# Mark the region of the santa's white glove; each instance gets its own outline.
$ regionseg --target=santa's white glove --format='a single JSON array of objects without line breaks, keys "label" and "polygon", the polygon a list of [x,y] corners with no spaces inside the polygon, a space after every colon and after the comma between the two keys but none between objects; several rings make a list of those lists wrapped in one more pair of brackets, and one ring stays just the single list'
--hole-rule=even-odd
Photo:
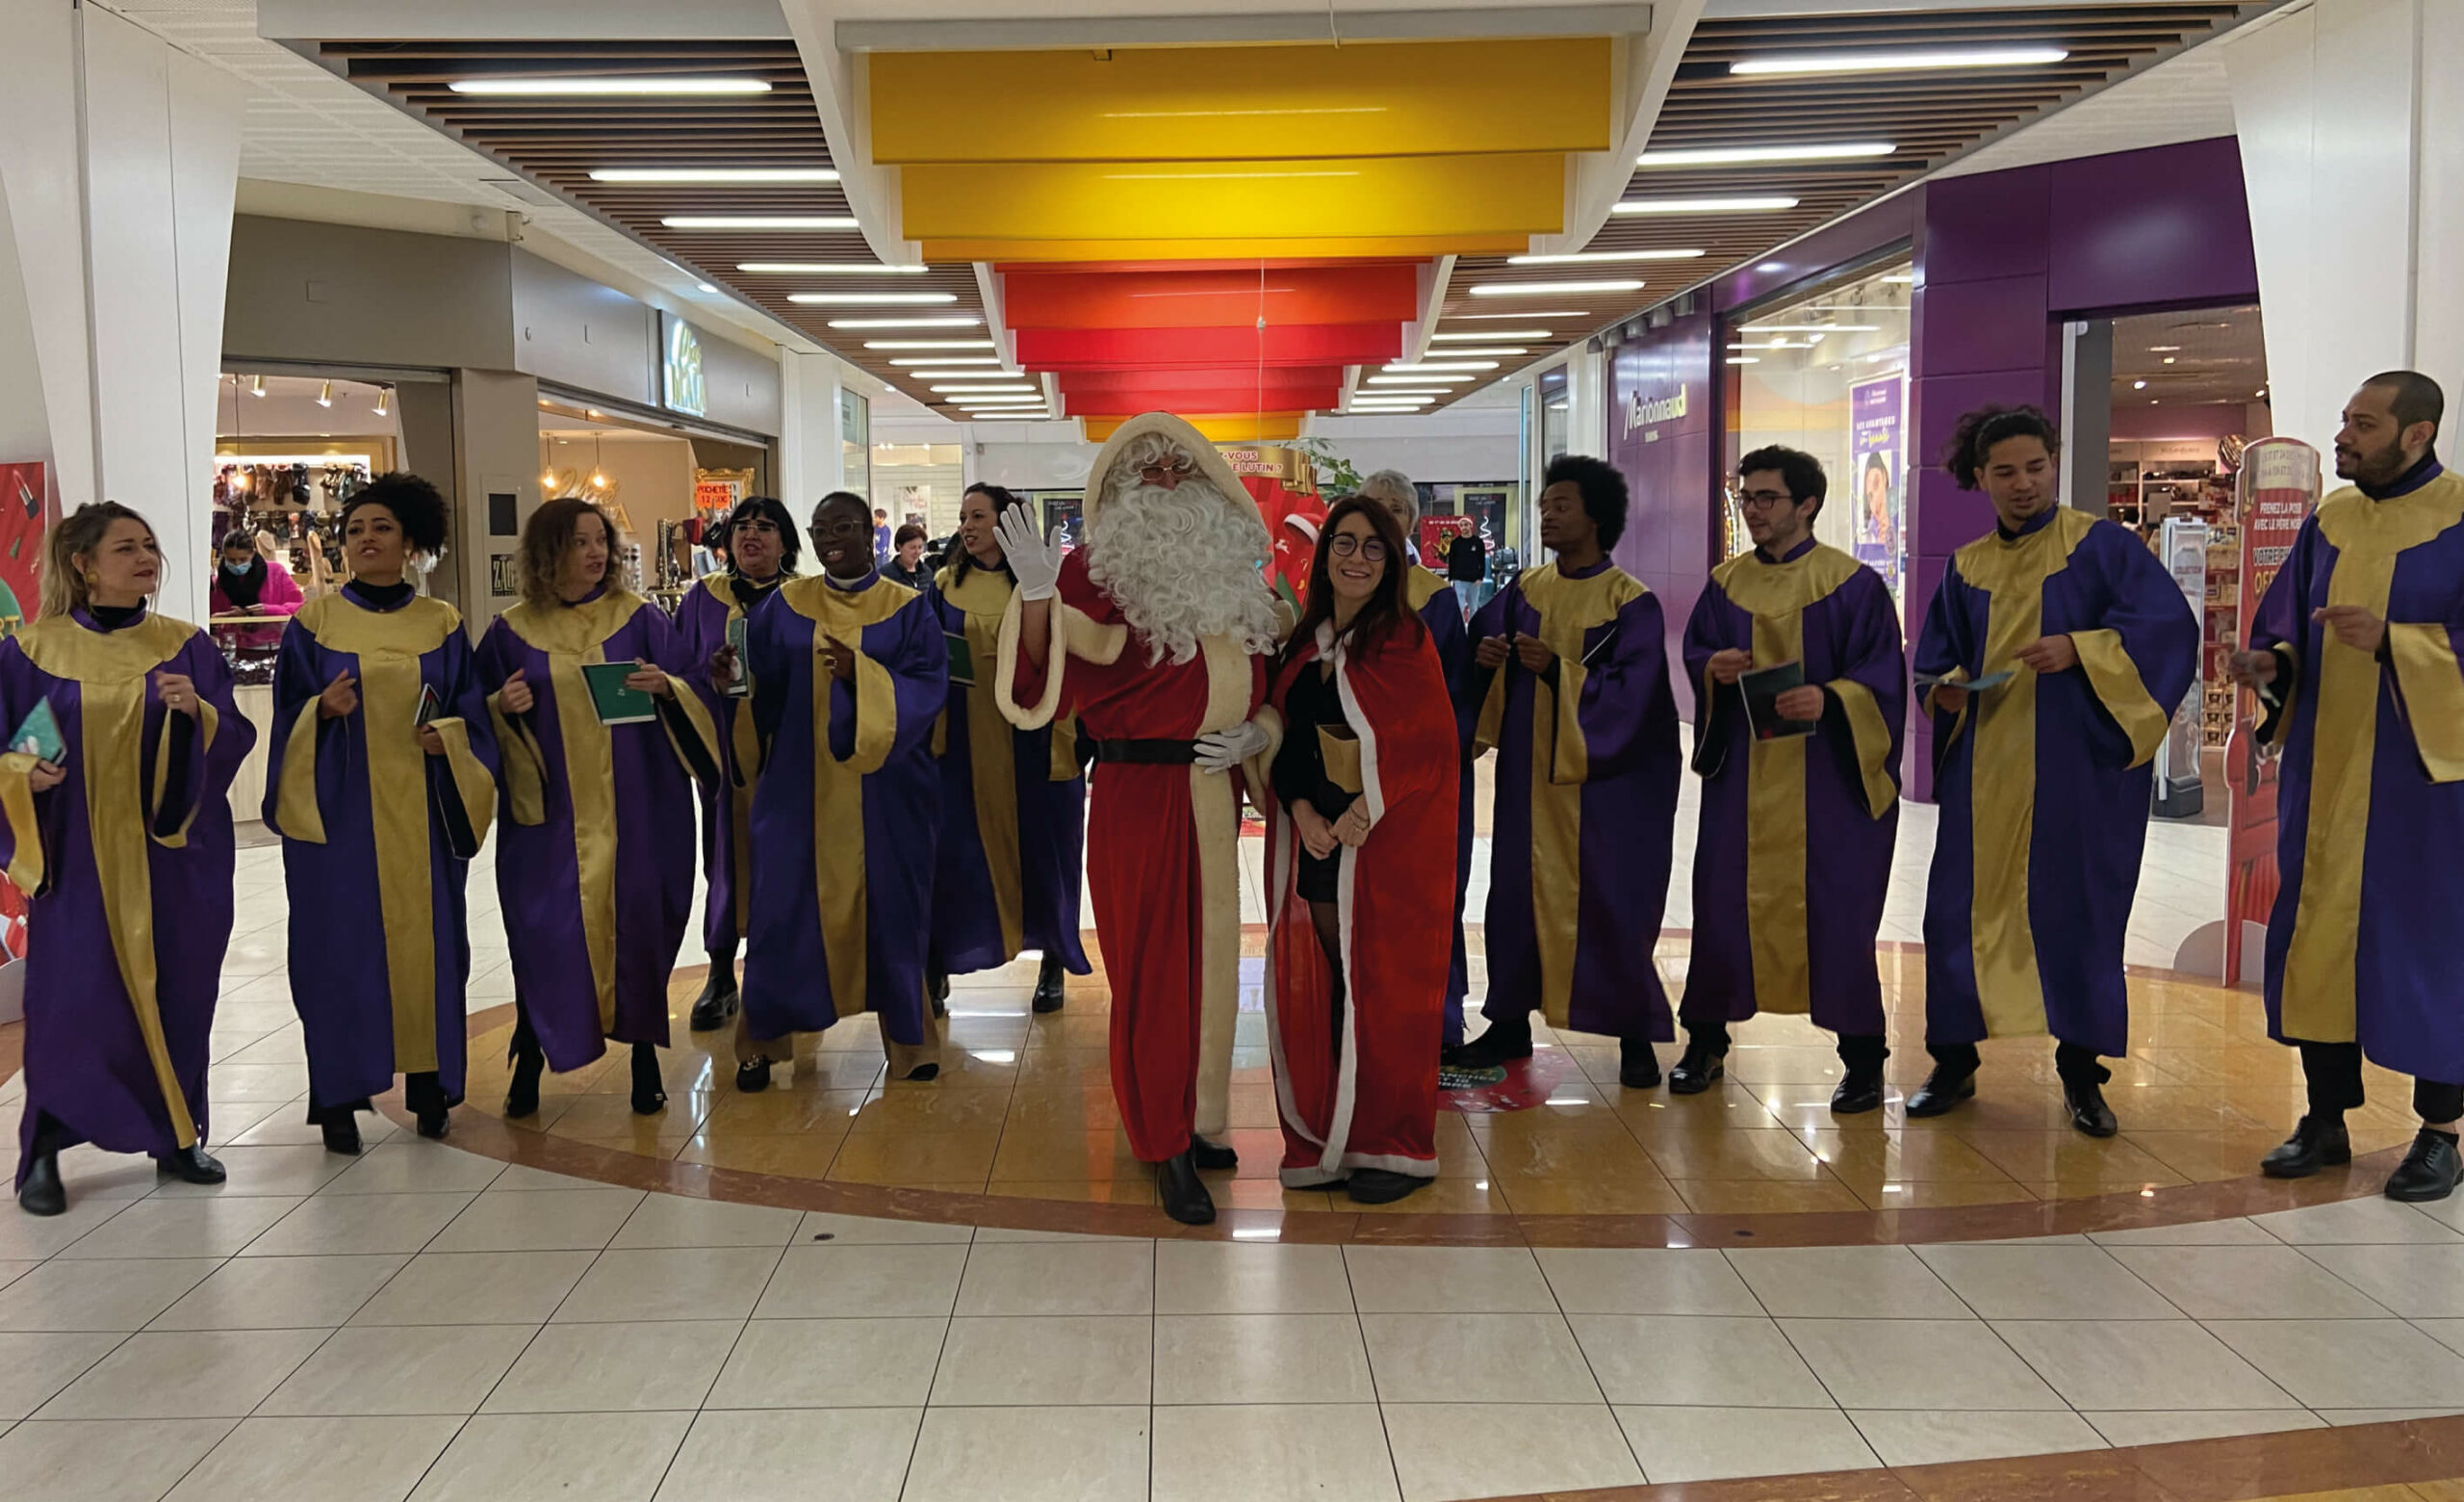
[{"label": "santa's white glove", "polygon": [[1063,559],[1061,546],[1041,533],[1025,504],[1010,506],[996,522],[996,535],[1016,583],[1021,601],[1049,600],[1055,595]]},{"label": "santa's white glove", "polygon": [[1202,770],[1217,773],[1225,772],[1268,748],[1270,738],[1266,730],[1253,722],[1244,722],[1233,727],[1201,735],[1195,740],[1195,764]]}]

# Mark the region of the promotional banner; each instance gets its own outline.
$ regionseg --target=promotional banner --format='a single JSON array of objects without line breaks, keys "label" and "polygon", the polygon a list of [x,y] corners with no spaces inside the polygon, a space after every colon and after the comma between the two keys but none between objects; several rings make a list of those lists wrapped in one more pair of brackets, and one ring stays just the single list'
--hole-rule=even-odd
[{"label": "promotional banner", "polygon": [[[48,520],[45,466],[39,462],[0,463],[0,635],[12,635],[36,613],[39,597],[39,562]],[[22,959],[25,953],[27,906],[24,895],[4,877],[0,877],[0,1023],[21,1016]]]},{"label": "promotional banner", "polygon": [[[2256,742],[2260,712],[2254,692],[2238,689],[2226,755],[2229,800],[2228,893],[2223,966],[2225,984],[2240,985],[2246,972],[2255,979],[2261,968],[2266,925],[2280,884],[2276,856],[2278,751]],[[2246,639],[2248,625],[2321,496],[2319,452],[2297,439],[2270,437],[2247,444],[2238,477],[2236,505],[2240,526],[2239,596],[2235,644]]]},{"label": "promotional banner", "polygon": [[1477,535],[1477,519],[1468,515],[1445,516],[1423,515],[1419,520],[1418,535],[1414,540],[1421,564],[1443,574],[1446,566],[1448,549],[1454,537]]},{"label": "promotional banner", "polygon": [[[1851,420],[1851,463],[1855,478],[1855,557],[1883,576],[1897,602],[1904,595],[1902,530],[1905,470],[1903,451],[1906,376],[1894,375],[1851,384],[1848,389]],[[1842,486],[1834,479],[1834,497]]]},{"label": "promotional banner", "polygon": [[[2154,768],[2154,814],[2161,818],[2195,817],[2203,809],[2203,790],[2200,761],[2204,698],[2195,684],[2178,707],[2158,752]],[[2208,527],[2196,517],[2169,517],[2164,522],[2161,536],[2162,556],[2194,615],[2205,620]]]}]

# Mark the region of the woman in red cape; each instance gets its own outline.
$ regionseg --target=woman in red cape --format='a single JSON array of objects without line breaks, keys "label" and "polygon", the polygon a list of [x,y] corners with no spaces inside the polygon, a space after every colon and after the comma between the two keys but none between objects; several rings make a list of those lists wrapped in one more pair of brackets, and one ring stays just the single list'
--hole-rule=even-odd
[{"label": "woman in red cape", "polygon": [[1269,937],[1266,1003],[1285,1151],[1280,1180],[1295,1189],[1343,1183],[1359,1203],[1394,1202],[1435,1178],[1436,1060],[1450,970],[1459,756],[1453,713],[1434,643],[1404,602],[1404,542],[1391,514],[1379,504],[1347,496],[1330,510],[1318,538],[1304,614],[1276,665],[1270,701],[1283,727],[1266,788]]}]

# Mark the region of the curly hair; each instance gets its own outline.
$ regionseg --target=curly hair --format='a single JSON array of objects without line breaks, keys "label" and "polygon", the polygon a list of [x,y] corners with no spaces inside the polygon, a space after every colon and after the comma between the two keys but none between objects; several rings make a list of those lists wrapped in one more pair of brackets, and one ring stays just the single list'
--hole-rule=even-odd
[{"label": "curly hair", "polygon": [[612,571],[619,535],[606,512],[597,504],[577,496],[549,501],[536,509],[524,525],[517,555],[517,575],[521,597],[526,604],[544,606],[556,603],[563,561],[576,544],[579,519],[586,514],[598,517],[603,529]]},{"label": "curly hair", "polygon": [[412,552],[433,557],[440,556],[448,536],[448,507],[436,485],[413,473],[397,471],[378,476],[351,495],[342,507],[339,525],[346,530],[354,511],[368,505],[380,505],[390,511],[400,527]]},{"label": "curly hair", "polygon": [[2041,442],[2050,457],[2060,455],[2059,438],[2050,418],[2038,406],[2024,404],[2013,406],[1989,405],[1966,412],[1961,419],[1942,453],[1940,464],[1963,490],[1975,491],[1981,487],[1981,476],[1993,447],[2010,439],[2034,437]]},{"label": "curly hair", "polygon": [[1605,461],[1592,456],[1568,453],[1552,460],[1544,472],[1543,488],[1569,481],[1578,485],[1585,511],[1596,526],[1602,550],[1613,549],[1626,529],[1630,503],[1629,486],[1622,473]]}]

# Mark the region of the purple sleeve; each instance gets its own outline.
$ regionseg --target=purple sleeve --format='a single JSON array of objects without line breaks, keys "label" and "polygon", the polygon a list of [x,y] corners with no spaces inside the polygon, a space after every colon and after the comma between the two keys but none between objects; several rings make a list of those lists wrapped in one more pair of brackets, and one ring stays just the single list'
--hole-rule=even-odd
[{"label": "purple sleeve", "polygon": [[2127,529],[2108,523],[2092,530],[2090,535],[2112,580],[2110,604],[2097,628],[2116,631],[2149,697],[2169,719],[2199,676],[2202,625],[2167,566]]},{"label": "purple sleeve", "polygon": [[1652,732],[1663,719],[1674,724],[1669,686],[1664,619],[1658,596],[1645,592],[1625,607],[1608,628],[1591,634],[1577,711],[1586,752],[1589,778],[1616,777],[1638,768],[1657,747]]},{"label": "purple sleeve", "polygon": [[[306,706],[322,693],[321,654],[317,638],[303,626],[295,624],[284,632],[279,645],[272,687],[272,717],[261,817],[270,829],[286,836],[295,832],[283,830],[279,816],[280,792],[293,730]],[[344,757],[319,757],[317,788],[321,805],[336,791],[346,764]],[[319,744],[333,729],[333,722],[321,722],[318,732]]]},{"label": "purple sleeve", "polygon": [[[190,677],[201,701],[216,712],[216,731],[209,743],[199,721],[182,712],[167,726],[161,755],[167,759],[161,795],[153,809],[152,830],[160,839],[174,837],[207,801],[225,794],[255,740],[255,728],[237,708],[229,666],[207,635],[196,632],[165,667]],[[149,686],[149,697],[156,712],[168,715],[175,712],[161,711],[159,693]]]},{"label": "purple sleeve", "polygon": [[1450,585],[1425,605],[1419,617],[1427,629],[1454,712],[1460,748],[1468,755],[1480,705],[1475,694],[1471,641],[1456,594]]},{"label": "purple sleeve", "polygon": [[1692,769],[1706,778],[1717,775],[1724,764],[1728,738],[1726,717],[1741,711],[1741,703],[1734,686],[1713,686],[1707,671],[1711,657],[1737,644],[1730,639],[1730,603],[1717,581],[1707,581],[1689,617],[1681,645],[1682,663],[1688,680],[1697,691],[1697,735]]}]

